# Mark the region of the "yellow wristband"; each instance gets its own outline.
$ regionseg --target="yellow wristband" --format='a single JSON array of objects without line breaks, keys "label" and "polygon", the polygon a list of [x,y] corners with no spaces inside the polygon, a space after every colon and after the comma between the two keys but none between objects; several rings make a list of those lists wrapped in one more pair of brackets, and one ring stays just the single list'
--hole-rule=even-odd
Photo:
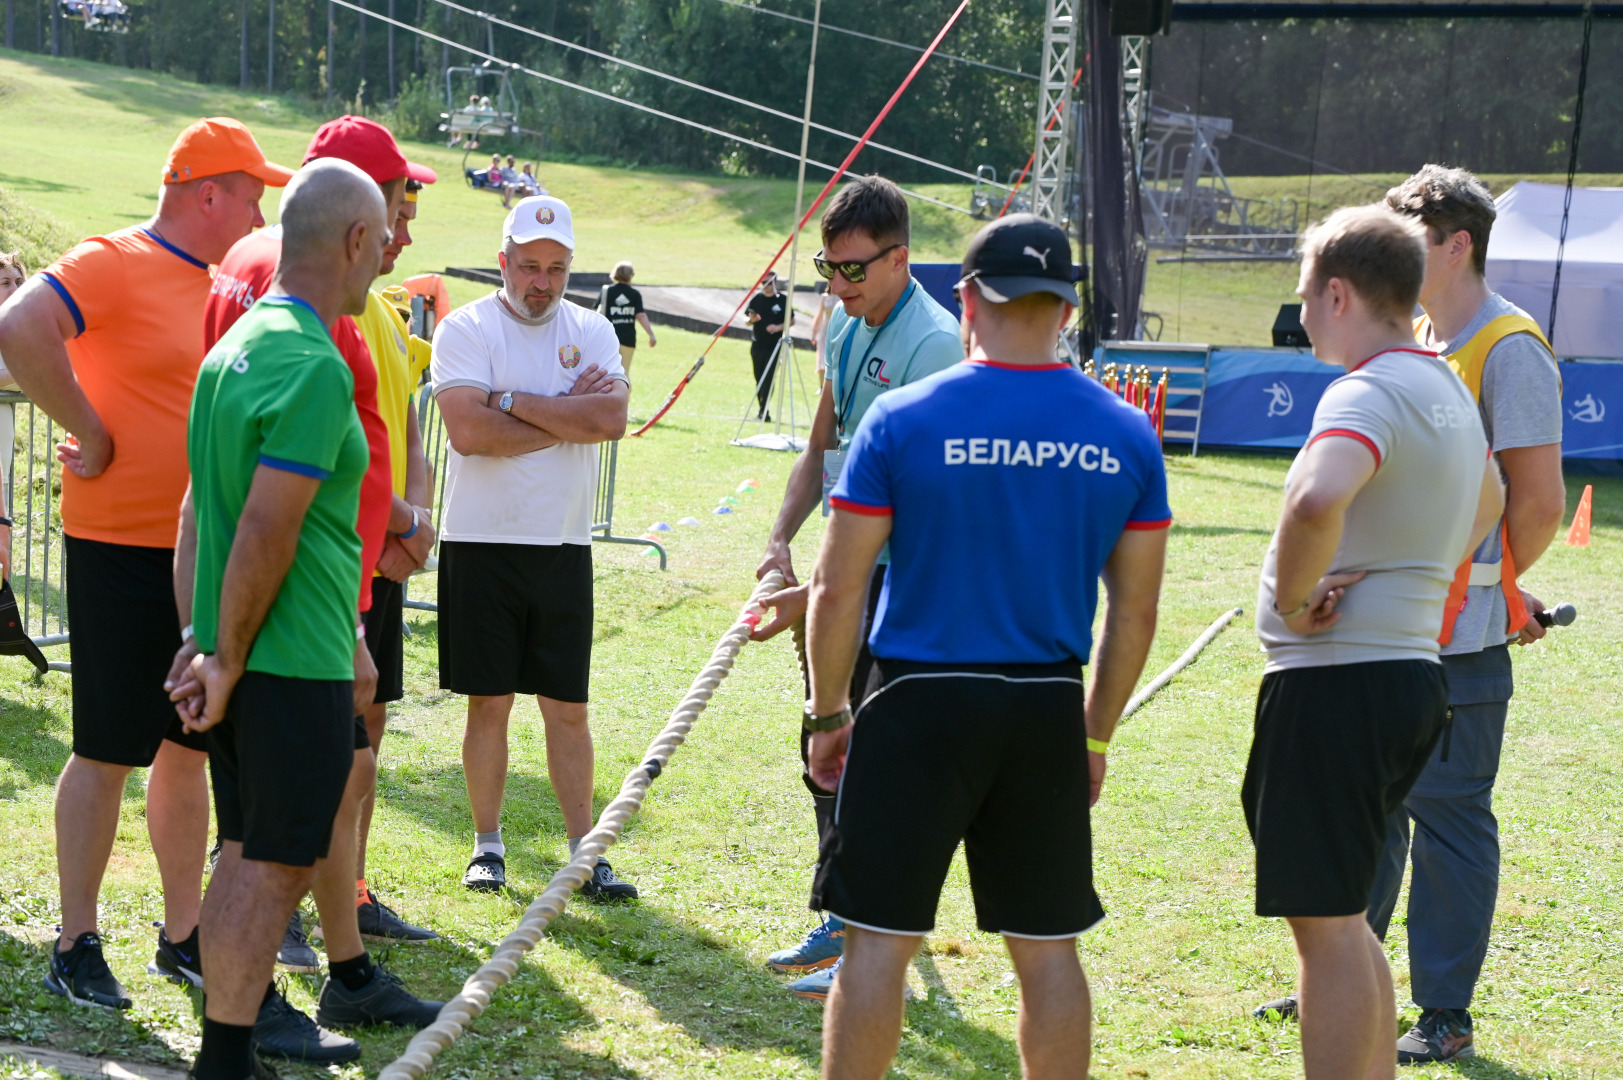
[{"label": "yellow wristband", "polygon": [[1088,752],[1097,753],[1102,755],[1107,752],[1108,746],[1107,742],[1088,737],[1086,741]]}]

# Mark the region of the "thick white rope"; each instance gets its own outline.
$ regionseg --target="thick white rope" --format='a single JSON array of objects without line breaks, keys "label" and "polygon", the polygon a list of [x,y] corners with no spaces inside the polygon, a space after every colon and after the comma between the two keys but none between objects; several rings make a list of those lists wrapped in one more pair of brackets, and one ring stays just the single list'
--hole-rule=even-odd
[{"label": "thick white rope", "polygon": [[1185,668],[1194,661],[1203,650],[1232,620],[1243,612],[1243,608],[1237,607],[1226,612],[1213,622],[1189,647],[1179,658],[1140,691],[1132,697],[1124,708],[1120,720],[1126,720]]},{"label": "thick white rope", "polygon": [[453,1043],[488,1005],[495,991],[514,977],[523,955],[535,947],[549,924],[562,912],[571,895],[591,876],[599,856],[616,840],[641,805],[654,778],[662,772],[677,747],[681,745],[765,612],[763,601],[784,586],[783,576],[774,570],[759,583],[736,620],[719,641],[711,657],[644,756],[642,763],[629,772],[618,795],[603,811],[594,829],[583,838],[572,860],[554,874],[545,890],[530,904],[518,926],[499,944],[490,959],[467,979],[460,993],[443,1006],[435,1023],[417,1033],[401,1056],[383,1069],[378,1080],[420,1080],[432,1067],[434,1058]]}]

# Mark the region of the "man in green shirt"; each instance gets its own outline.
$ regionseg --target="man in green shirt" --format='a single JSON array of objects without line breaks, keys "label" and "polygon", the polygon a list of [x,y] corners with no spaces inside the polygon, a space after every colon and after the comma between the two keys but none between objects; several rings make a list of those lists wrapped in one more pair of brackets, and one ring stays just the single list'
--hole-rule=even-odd
[{"label": "man in green shirt", "polygon": [[361,543],[354,524],[369,451],[354,405],[353,379],[328,329],[341,315],[362,313],[389,234],[380,188],[354,165],[323,158],[296,174],[282,201],[283,250],[272,289],[210,351],[199,374],[190,417],[188,452],[193,487],[182,513],[182,532],[195,531],[195,587],[191,605],[199,654],[171,692],[188,730],[207,730],[222,853],[202,905],[200,945],[208,982],[202,1044],[192,1075],[199,1080],[243,1080],[265,1074],[252,1050],[253,1025],[270,985],[277,948],[293,907],[312,884],[315,863],[325,856],[353,758],[354,716],[371,700],[375,671],[356,631]]}]

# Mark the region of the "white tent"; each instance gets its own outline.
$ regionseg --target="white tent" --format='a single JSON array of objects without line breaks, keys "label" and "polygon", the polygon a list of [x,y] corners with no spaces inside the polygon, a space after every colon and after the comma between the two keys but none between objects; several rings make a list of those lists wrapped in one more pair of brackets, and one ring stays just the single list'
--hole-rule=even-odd
[{"label": "white tent", "polygon": [[[1623,359],[1623,188],[1580,188],[1574,188],[1562,265],[1554,345],[1557,356]],[[1488,247],[1487,276],[1491,286],[1547,328],[1565,192],[1564,185],[1518,182],[1497,199],[1498,214]]]}]

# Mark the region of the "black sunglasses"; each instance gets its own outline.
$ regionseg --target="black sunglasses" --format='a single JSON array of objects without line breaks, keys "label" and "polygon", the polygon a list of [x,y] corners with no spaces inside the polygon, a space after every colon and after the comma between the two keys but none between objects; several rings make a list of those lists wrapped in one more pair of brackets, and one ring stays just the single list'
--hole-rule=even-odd
[{"label": "black sunglasses", "polygon": [[822,252],[813,258],[814,267],[822,278],[832,281],[837,271],[851,284],[860,284],[866,280],[866,267],[898,248],[905,247],[905,244],[898,243],[888,246],[869,259],[861,261],[832,262],[822,258]]}]

